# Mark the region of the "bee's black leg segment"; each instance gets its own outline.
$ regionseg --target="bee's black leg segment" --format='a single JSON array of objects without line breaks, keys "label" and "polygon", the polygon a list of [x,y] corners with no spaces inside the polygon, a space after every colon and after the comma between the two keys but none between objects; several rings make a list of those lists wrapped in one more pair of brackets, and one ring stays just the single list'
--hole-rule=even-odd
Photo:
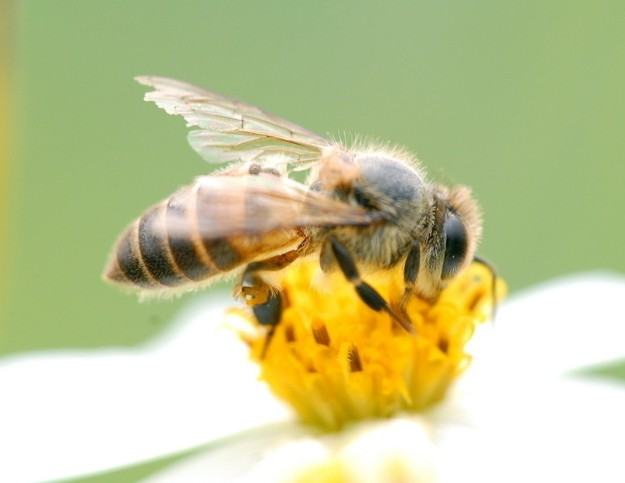
[{"label": "bee's black leg segment", "polygon": [[265,356],[276,327],[280,321],[283,309],[283,296],[266,282],[258,273],[262,271],[277,271],[283,269],[300,256],[300,251],[292,250],[267,259],[250,263],[245,269],[241,278],[240,291],[247,305],[252,307],[253,314],[260,325],[264,325],[269,327],[261,355],[261,359]]},{"label": "bee's black leg segment", "polygon": [[280,320],[282,312],[282,295],[278,292],[273,292],[269,294],[266,302],[252,306],[253,313],[259,324],[263,325],[274,326],[278,324]]},{"label": "bee's black leg segment", "polygon": [[417,241],[413,241],[411,248],[407,256],[404,266],[404,272],[403,277],[407,288],[411,288],[414,287],[419,272],[420,264],[420,246]]},{"label": "bee's black leg segment", "polygon": [[495,267],[492,263],[478,255],[474,255],[473,262],[481,264],[489,270],[491,274],[491,289],[492,307],[492,311],[491,315],[493,322],[496,318],[497,302],[497,292],[496,287],[497,283],[497,272]]},{"label": "bee's black leg segment", "polygon": [[401,305],[402,309],[406,304],[415,287],[420,267],[420,246],[417,241],[413,241],[405,262],[403,276],[405,284],[405,290],[402,298]]},{"label": "bee's black leg segment", "polygon": [[334,236],[329,236],[328,239],[330,241],[332,252],[342,271],[346,278],[352,283],[356,284],[361,282],[359,273],[352,257],[344,245],[342,245]]},{"label": "bee's black leg segment", "polygon": [[365,282],[361,281],[355,284],[355,289],[361,299],[371,308],[376,311],[380,311],[386,308],[386,302],[383,298],[375,289]]},{"label": "bee's black leg segment", "polygon": [[361,279],[354,260],[349,252],[344,245],[339,242],[335,237],[329,235],[328,239],[334,256],[341,270],[349,282],[353,284],[357,293],[364,303],[374,310],[379,311],[383,310],[389,314],[403,329],[410,333],[414,333],[414,330],[409,320],[404,316],[395,312],[375,289]]},{"label": "bee's black leg segment", "polygon": [[265,337],[265,341],[260,356],[261,361],[265,358],[266,354],[274,335],[276,329],[276,325],[270,327]]},{"label": "bee's black leg segment", "polygon": [[276,327],[280,321],[282,313],[282,295],[278,292],[272,292],[265,303],[252,306],[253,313],[259,324],[269,326],[264,345],[261,354],[261,360],[265,357],[268,348],[275,332]]}]

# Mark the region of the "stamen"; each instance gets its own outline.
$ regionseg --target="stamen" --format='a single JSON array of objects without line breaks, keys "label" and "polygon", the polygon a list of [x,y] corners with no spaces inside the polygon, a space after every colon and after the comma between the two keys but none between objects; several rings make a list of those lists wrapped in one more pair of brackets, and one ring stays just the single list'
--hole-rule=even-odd
[{"label": "stamen", "polygon": [[[404,411],[420,412],[444,399],[448,388],[468,366],[472,356],[465,351],[465,345],[471,338],[477,325],[487,320],[493,311],[492,296],[502,297],[506,290],[504,282],[496,279],[496,291],[492,289],[492,271],[476,262],[461,275],[457,276],[435,301],[427,301],[412,295],[406,298],[404,280],[400,272],[395,279],[367,277],[373,289],[391,306],[398,307],[404,301],[402,312],[413,328],[411,332],[397,328],[397,321],[386,311],[374,311],[358,295],[342,274],[324,278],[326,285],[319,291],[313,283],[319,266],[312,261],[299,263],[288,269],[282,282],[283,310],[280,323],[275,326],[275,334],[266,353],[260,358],[264,336],[252,341],[251,358],[260,364],[261,377],[278,397],[291,404],[303,422],[328,430],[340,429],[351,421],[389,417]],[[250,314],[249,323],[256,324],[255,319]]]},{"label": "stamen", "polygon": [[446,354],[449,347],[449,341],[445,338],[441,338],[438,342],[438,347],[442,353]]},{"label": "stamen", "polygon": [[318,321],[314,321],[316,322],[312,329],[315,340],[318,344],[326,346],[330,346],[330,337],[326,325]]},{"label": "stamen", "polygon": [[347,357],[349,364],[349,369],[351,373],[357,372],[361,372],[363,369],[362,363],[359,352],[356,346],[351,345],[349,349]]},{"label": "stamen", "polygon": [[285,325],[284,332],[285,340],[290,343],[295,342],[295,334],[293,326],[289,325]]}]

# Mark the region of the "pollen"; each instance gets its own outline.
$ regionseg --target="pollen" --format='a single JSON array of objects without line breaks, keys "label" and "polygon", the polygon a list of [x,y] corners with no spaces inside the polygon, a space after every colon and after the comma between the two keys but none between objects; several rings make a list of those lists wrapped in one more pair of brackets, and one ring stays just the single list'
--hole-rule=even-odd
[{"label": "pollen", "polygon": [[[319,266],[313,262],[299,262],[289,269],[282,284],[284,306],[282,316],[271,338],[267,339],[261,327],[251,335],[248,331],[243,337],[249,345],[251,359],[260,366],[261,379],[267,383],[275,395],[292,406],[302,422],[330,431],[337,430],[354,421],[388,418],[403,412],[421,412],[442,400],[450,386],[469,366],[472,357],[464,349],[478,325],[490,319],[497,303],[493,297],[501,299],[507,290],[504,282],[498,278],[493,291],[493,273],[486,267],[476,262],[452,281],[434,303],[415,296],[409,298],[401,309],[404,286],[401,277],[367,281],[393,306],[404,311],[414,329],[412,334],[402,328],[386,312],[376,312],[361,301],[352,285],[339,275],[326,277],[323,284],[312,284]],[[254,325],[253,316],[247,311],[245,317]]]}]

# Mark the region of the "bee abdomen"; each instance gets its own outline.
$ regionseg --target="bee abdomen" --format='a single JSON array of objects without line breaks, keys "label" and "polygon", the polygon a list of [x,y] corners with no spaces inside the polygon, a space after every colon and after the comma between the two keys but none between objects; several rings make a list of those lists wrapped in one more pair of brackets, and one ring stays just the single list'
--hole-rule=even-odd
[{"label": "bee abdomen", "polygon": [[139,255],[138,233],[137,229],[139,221],[138,220],[122,234],[116,245],[112,259],[107,268],[104,275],[106,279],[119,283],[144,288],[153,288],[158,285],[155,279],[150,276],[144,263]]},{"label": "bee abdomen", "polygon": [[164,229],[167,204],[162,202],[143,215],[139,220],[137,229],[138,247],[137,254],[142,266],[145,270],[147,276],[161,285],[172,287],[182,285],[188,282],[188,278],[175,262],[166,230]]},{"label": "bee abdomen", "polygon": [[105,274],[109,280],[143,289],[163,289],[180,287],[197,283],[235,268],[242,262],[242,256],[232,244],[226,239],[203,240],[197,233],[196,187],[192,185],[183,188],[166,200],[153,207],[131,225],[119,240],[112,260]]}]

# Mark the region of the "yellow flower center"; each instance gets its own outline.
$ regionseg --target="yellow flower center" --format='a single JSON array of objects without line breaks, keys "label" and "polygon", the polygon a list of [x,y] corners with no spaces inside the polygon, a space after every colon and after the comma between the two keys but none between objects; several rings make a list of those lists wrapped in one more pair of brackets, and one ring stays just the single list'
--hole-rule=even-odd
[{"label": "yellow flower center", "polygon": [[[465,345],[471,339],[476,325],[487,320],[494,310],[491,271],[477,262],[450,283],[434,304],[413,296],[405,305],[405,312],[413,324],[415,334],[410,334],[391,319],[387,313],[374,311],[362,302],[351,285],[339,274],[328,277],[321,290],[311,283],[318,269],[315,262],[301,262],[290,268],[283,283],[284,308],[281,320],[265,352],[266,338],[261,334],[257,337],[244,336],[251,346],[251,358],[260,365],[262,378],[277,396],[291,405],[303,422],[328,430],[336,430],[353,421],[390,417],[402,411],[421,411],[442,399],[450,385],[468,366],[472,357],[465,352]],[[397,306],[404,293],[403,282],[399,276],[392,280],[367,277],[367,281],[392,305]],[[498,279],[496,293],[500,299],[506,290],[504,282]]]}]

